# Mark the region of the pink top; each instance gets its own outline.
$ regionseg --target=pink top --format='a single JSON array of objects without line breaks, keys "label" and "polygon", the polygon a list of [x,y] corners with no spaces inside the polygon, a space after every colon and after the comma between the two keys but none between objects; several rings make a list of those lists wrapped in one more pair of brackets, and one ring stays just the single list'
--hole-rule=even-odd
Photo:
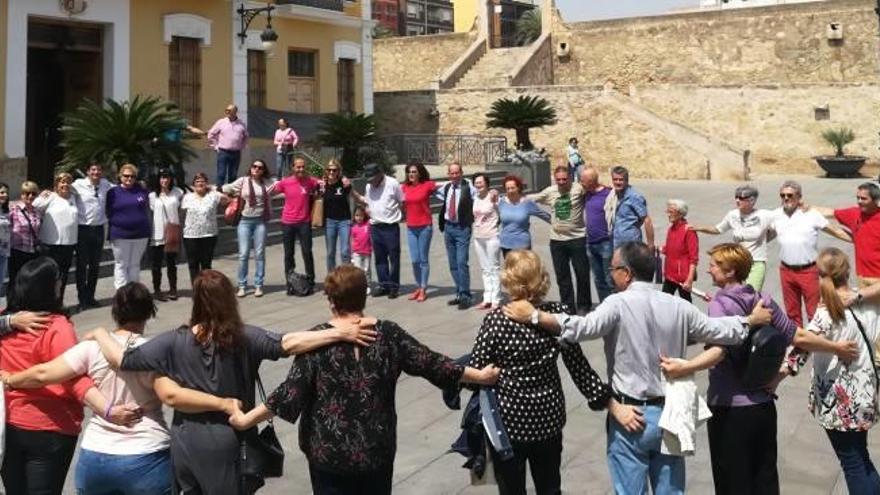
[{"label": "pink top", "polygon": [[404,194],[404,202],[406,210],[406,220],[407,226],[412,228],[428,226],[432,224],[432,220],[430,206],[430,199],[436,187],[436,183],[430,180],[414,185],[408,183],[400,186]]},{"label": "pink top", "polygon": [[489,239],[498,237],[499,233],[499,215],[496,202],[492,200],[491,196],[487,195],[484,199],[478,196],[473,198],[473,212],[474,220],[472,228],[473,237],[480,239]]},{"label": "pink top", "polygon": [[312,177],[308,177],[301,179],[293,176],[289,176],[276,183],[274,187],[274,192],[283,193],[285,197],[285,201],[282,212],[281,220],[283,224],[295,224],[309,222],[311,221],[311,197],[317,190],[319,185],[318,180]]},{"label": "pink top", "polygon": [[296,146],[299,140],[298,136],[292,128],[289,127],[284,129],[276,129],[274,136],[274,142],[277,152],[282,152],[284,145]]},{"label": "pink top", "polygon": [[216,121],[207,134],[207,139],[210,146],[215,149],[232,150],[241,150],[246,146],[248,138],[248,132],[245,124],[239,119],[231,121],[227,116]]},{"label": "pink top", "polygon": [[354,223],[351,228],[351,247],[353,253],[363,255],[370,255],[372,252],[372,248],[370,234],[370,225],[368,221],[363,223]]}]

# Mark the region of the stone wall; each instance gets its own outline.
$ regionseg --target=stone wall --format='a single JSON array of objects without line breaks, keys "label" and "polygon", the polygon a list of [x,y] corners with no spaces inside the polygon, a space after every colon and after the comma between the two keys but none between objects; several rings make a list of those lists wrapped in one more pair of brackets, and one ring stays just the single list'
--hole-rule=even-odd
[{"label": "stone wall", "polygon": [[392,91],[424,90],[432,87],[432,83],[436,82],[444,71],[456,61],[458,57],[464,53],[477,36],[476,31],[468,33],[460,33],[388,38],[374,40],[373,51],[373,79],[375,92]]},{"label": "stone wall", "polygon": [[526,62],[519,73],[515,74],[511,83],[512,86],[520,86],[543,85],[554,84],[553,77],[554,50],[551,36],[548,34],[543,36],[535,42],[537,45],[533,47],[532,55]]},{"label": "stone wall", "polygon": [[[839,0],[833,1],[720,11],[688,13],[655,17],[565,24],[554,22],[554,48],[560,42],[570,43],[571,57],[555,64],[555,84],[611,84],[624,92],[631,85],[667,83],[708,85],[729,84],[737,85],[836,82],[875,82],[880,68],[877,61],[877,19],[874,0]],[[829,41],[825,33],[830,22],[842,22],[844,38],[841,42]]]},{"label": "stone wall", "polygon": [[[501,97],[514,97],[520,94],[538,94],[549,100],[558,113],[558,125],[532,131],[532,139],[537,147],[546,147],[555,163],[564,163],[567,138],[577,135],[586,160],[603,168],[616,164],[626,164],[635,176],[663,179],[706,179],[710,155],[694,146],[688,135],[711,138],[725,148],[736,150],[751,150],[750,170],[755,174],[821,173],[811,156],[832,152],[819,136],[823,129],[844,125],[854,129],[858,138],[847,150],[852,153],[876,155],[877,135],[876,115],[880,114],[880,85],[797,85],[791,86],[716,87],[672,86],[637,88],[632,97],[610,96],[599,86],[551,86],[524,88],[443,91],[438,94],[437,105],[440,114],[439,133],[505,134],[513,144],[513,132],[485,128],[485,114],[492,102]],[[815,121],[814,106],[829,106],[831,120]],[[645,119],[643,113],[649,113],[657,118]],[[632,111],[632,106],[648,112]]]},{"label": "stone wall", "polygon": [[375,94],[375,116],[379,135],[386,136],[393,134],[414,133],[437,133],[439,124],[436,114],[436,91],[400,91],[398,92],[383,92]]}]

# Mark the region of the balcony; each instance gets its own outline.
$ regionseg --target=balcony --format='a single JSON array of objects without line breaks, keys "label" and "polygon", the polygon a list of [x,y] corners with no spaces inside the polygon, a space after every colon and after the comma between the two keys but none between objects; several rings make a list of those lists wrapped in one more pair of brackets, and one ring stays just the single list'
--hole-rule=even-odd
[{"label": "balcony", "polygon": [[275,5],[295,5],[342,12],[345,2],[342,0],[277,0]]}]

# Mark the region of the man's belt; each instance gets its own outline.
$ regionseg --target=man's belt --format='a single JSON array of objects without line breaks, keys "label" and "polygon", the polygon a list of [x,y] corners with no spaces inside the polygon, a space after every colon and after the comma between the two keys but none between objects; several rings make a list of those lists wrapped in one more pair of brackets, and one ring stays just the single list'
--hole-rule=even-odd
[{"label": "man's belt", "polygon": [[661,406],[665,404],[665,397],[656,397],[644,399],[637,399],[621,393],[617,393],[616,396],[617,401],[624,405],[643,406]]},{"label": "man's belt", "polygon": [[815,261],[806,264],[796,265],[792,265],[782,262],[779,263],[787,269],[797,271],[807,269],[812,267],[816,265]]}]

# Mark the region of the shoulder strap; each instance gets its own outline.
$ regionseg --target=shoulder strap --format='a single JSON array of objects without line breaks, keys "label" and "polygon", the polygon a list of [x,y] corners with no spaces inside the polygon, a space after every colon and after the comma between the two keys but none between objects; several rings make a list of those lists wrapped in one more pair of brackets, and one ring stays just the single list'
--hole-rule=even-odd
[{"label": "shoulder strap", "polygon": [[875,393],[880,387],[880,375],[879,375],[875,364],[874,347],[870,340],[869,340],[862,323],[855,314],[852,308],[848,308],[851,315],[855,321],[862,337],[868,348],[870,360],[869,366],[871,366],[875,380]]},{"label": "shoulder strap", "polygon": [[38,239],[38,236],[31,221],[31,220],[24,207],[19,205],[19,209],[22,214],[28,223],[29,229],[34,239]]}]

